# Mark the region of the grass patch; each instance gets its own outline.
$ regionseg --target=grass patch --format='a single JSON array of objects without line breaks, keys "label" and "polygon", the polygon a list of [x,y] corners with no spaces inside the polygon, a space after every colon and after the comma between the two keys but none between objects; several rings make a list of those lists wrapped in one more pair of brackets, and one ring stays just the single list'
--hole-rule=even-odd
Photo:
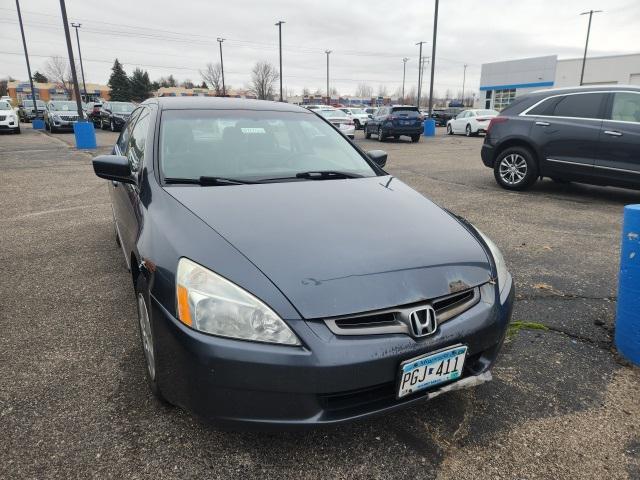
[{"label": "grass patch", "polygon": [[550,329],[546,325],[539,323],[535,322],[517,321],[513,321],[509,326],[507,332],[507,337],[511,338],[517,334],[523,329],[532,330],[541,330],[545,331]]}]

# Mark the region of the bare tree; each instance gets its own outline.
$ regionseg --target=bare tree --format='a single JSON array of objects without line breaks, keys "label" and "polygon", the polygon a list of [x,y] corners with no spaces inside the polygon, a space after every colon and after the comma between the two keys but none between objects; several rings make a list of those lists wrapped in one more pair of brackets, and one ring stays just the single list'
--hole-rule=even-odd
[{"label": "bare tree", "polygon": [[[200,72],[201,77],[206,83],[210,89],[214,90],[216,95],[220,97],[223,93],[222,86],[222,69],[220,63],[212,64],[214,63],[208,63],[205,70]],[[225,85],[225,90],[229,90],[229,86]]]},{"label": "bare tree", "polygon": [[306,96],[307,98],[310,94],[310,92],[309,88],[305,87],[303,87],[302,92],[302,96],[304,97]]},{"label": "bare tree", "polygon": [[356,88],[355,92],[355,96],[359,98],[371,98],[373,95],[373,91],[372,87],[365,83],[359,83]]},{"label": "bare tree", "polygon": [[274,97],[274,84],[280,78],[277,69],[270,63],[262,61],[257,63],[252,70],[250,90],[258,99],[267,100],[272,100]]},{"label": "bare tree", "polygon": [[70,68],[68,64],[68,61],[61,57],[57,56],[52,56],[46,63],[44,68],[46,75],[51,82],[55,83],[63,89],[67,97],[71,99],[71,88],[72,80]]},{"label": "bare tree", "polygon": [[388,97],[388,90],[386,86],[381,84],[378,88],[378,96],[381,97],[385,98]]},{"label": "bare tree", "polygon": [[411,105],[415,105],[417,98],[417,91],[415,86],[411,86],[408,91],[408,92],[405,93],[405,103]]}]

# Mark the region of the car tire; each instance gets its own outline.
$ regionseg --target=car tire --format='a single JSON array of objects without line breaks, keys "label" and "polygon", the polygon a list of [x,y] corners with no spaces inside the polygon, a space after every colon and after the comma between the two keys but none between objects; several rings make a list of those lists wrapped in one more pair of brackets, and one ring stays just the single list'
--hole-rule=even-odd
[{"label": "car tire", "polygon": [[149,289],[145,278],[142,274],[138,274],[135,290],[138,319],[138,327],[145,367],[146,378],[150,389],[156,399],[165,406],[170,404],[163,395],[159,387],[156,349],[150,312]]},{"label": "car tire", "polygon": [[103,119],[101,117],[100,122],[100,126],[101,130],[106,130],[106,126]]},{"label": "car tire", "polygon": [[394,139],[397,140],[401,139],[400,138],[400,135],[394,135]]},{"label": "car tire", "polygon": [[362,127],[361,126],[359,120],[354,120],[355,129],[358,130]]},{"label": "car tire", "polygon": [[115,132],[116,130],[116,128],[113,120],[111,119],[109,123],[109,128],[111,132]]},{"label": "car tire", "polygon": [[447,129],[447,134],[449,135],[453,135],[453,131],[451,125],[449,124],[448,123],[446,127]]},{"label": "car tire", "polygon": [[14,132],[15,134],[19,134],[21,133],[21,129],[19,125],[15,130],[14,128]]},{"label": "car tire", "polygon": [[379,126],[378,129],[377,133],[378,141],[380,142],[384,142],[385,138],[385,136],[383,132],[382,126]]},{"label": "car tire", "polygon": [[421,135],[415,135],[411,136],[411,141],[414,143],[416,143],[420,141],[420,139]]},{"label": "car tire", "polygon": [[510,190],[522,191],[530,187],[536,182],[538,175],[538,168],[534,155],[528,148],[522,147],[512,147],[506,149],[499,153],[494,163],[494,176],[498,184],[503,188]]},{"label": "car tire", "polygon": [[466,128],[465,129],[465,135],[468,137],[470,137],[474,135],[471,128],[470,124],[467,124]]},{"label": "car tire", "polygon": [[366,139],[370,139],[371,138],[371,134],[368,130],[366,124],[364,128],[365,137]]}]

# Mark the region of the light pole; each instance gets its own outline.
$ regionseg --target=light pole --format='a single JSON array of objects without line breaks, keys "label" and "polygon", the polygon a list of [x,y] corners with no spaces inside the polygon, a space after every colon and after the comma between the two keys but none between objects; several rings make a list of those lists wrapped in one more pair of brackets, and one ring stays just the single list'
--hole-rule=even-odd
[{"label": "light pole", "polygon": [[62,17],[64,28],[67,47],[73,83],[74,92],[76,99],[78,114],[80,120],[84,120],[84,115],[82,107],[82,102],[80,97],[80,93],[72,48],[71,42],[68,22],[65,3],[65,0],[60,0],[60,4]]},{"label": "light pole", "polygon": [[428,108],[428,113],[430,119],[432,114],[433,100],[434,74],[435,68],[436,50],[437,28],[438,14],[439,0],[435,0],[434,24],[433,33],[433,40],[431,62],[431,75],[430,88]]},{"label": "light pole", "polygon": [[282,32],[281,28],[284,21],[279,21],[274,25],[278,26],[279,32],[279,70],[280,88],[280,92],[279,101],[283,103],[283,89],[282,66]]},{"label": "light pole", "polygon": [[468,65],[466,64],[464,64],[463,80],[462,87],[462,100],[463,108],[465,105],[465,95],[464,97],[465,91],[466,72]]},{"label": "light pole", "polygon": [[405,88],[406,68],[406,64],[409,59],[408,57],[405,57],[401,60],[403,60],[403,74],[402,93],[402,102],[404,105],[405,99]]},{"label": "light pole", "polygon": [[222,96],[225,97],[226,95],[225,83],[224,74],[223,58],[222,49],[222,43],[223,43],[225,39],[223,38],[217,37],[217,42],[219,43],[220,57],[221,70],[222,82]]},{"label": "light pole", "polygon": [[77,43],[78,49],[81,72],[83,84],[84,98],[86,102],[87,100],[87,94],[86,87],[85,78],[82,59],[80,46],[78,29],[81,27],[81,24],[71,23],[72,27],[74,27],[76,32]]},{"label": "light pole", "polygon": [[584,74],[587,52],[591,25],[592,21],[592,17],[594,13],[601,13],[603,10],[592,10],[583,12],[579,15],[589,15],[588,27],[583,58],[581,73],[580,80],[580,85],[583,85]]},{"label": "light pole", "polygon": [[414,45],[419,45],[419,54],[418,77],[418,83],[417,102],[418,110],[420,107],[421,92],[422,76],[422,44],[427,42],[421,41],[419,42]]},{"label": "light pole", "polygon": [[331,52],[331,50],[325,50],[326,57],[327,61],[327,81],[326,79],[327,87],[327,105],[330,105],[330,100],[329,81],[329,56]]},{"label": "light pole", "polygon": [[20,7],[19,0],[16,0],[16,5],[18,16],[21,33],[26,62],[30,84],[31,89],[31,93],[35,118],[38,118],[38,113],[36,101],[35,96],[35,91],[32,78],[27,48],[22,20]]}]

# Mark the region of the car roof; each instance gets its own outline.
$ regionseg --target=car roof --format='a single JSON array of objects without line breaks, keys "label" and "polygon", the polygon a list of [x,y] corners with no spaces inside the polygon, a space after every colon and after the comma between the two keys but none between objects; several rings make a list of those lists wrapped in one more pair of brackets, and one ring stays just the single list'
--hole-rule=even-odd
[{"label": "car roof", "polygon": [[180,109],[200,109],[251,110],[260,110],[279,111],[305,113],[310,113],[308,109],[295,105],[282,102],[248,99],[220,97],[195,97],[158,97],[146,100],[143,104],[156,103],[161,110]]},{"label": "car roof", "polygon": [[590,85],[567,87],[547,89],[536,90],[530,93],[535,94],[551,95],[557,93],[575,93],[579,92],[602,91],[630,90],[640,92],[640,87],[632,85],[614,84],[602,84],[600,85]]}]

